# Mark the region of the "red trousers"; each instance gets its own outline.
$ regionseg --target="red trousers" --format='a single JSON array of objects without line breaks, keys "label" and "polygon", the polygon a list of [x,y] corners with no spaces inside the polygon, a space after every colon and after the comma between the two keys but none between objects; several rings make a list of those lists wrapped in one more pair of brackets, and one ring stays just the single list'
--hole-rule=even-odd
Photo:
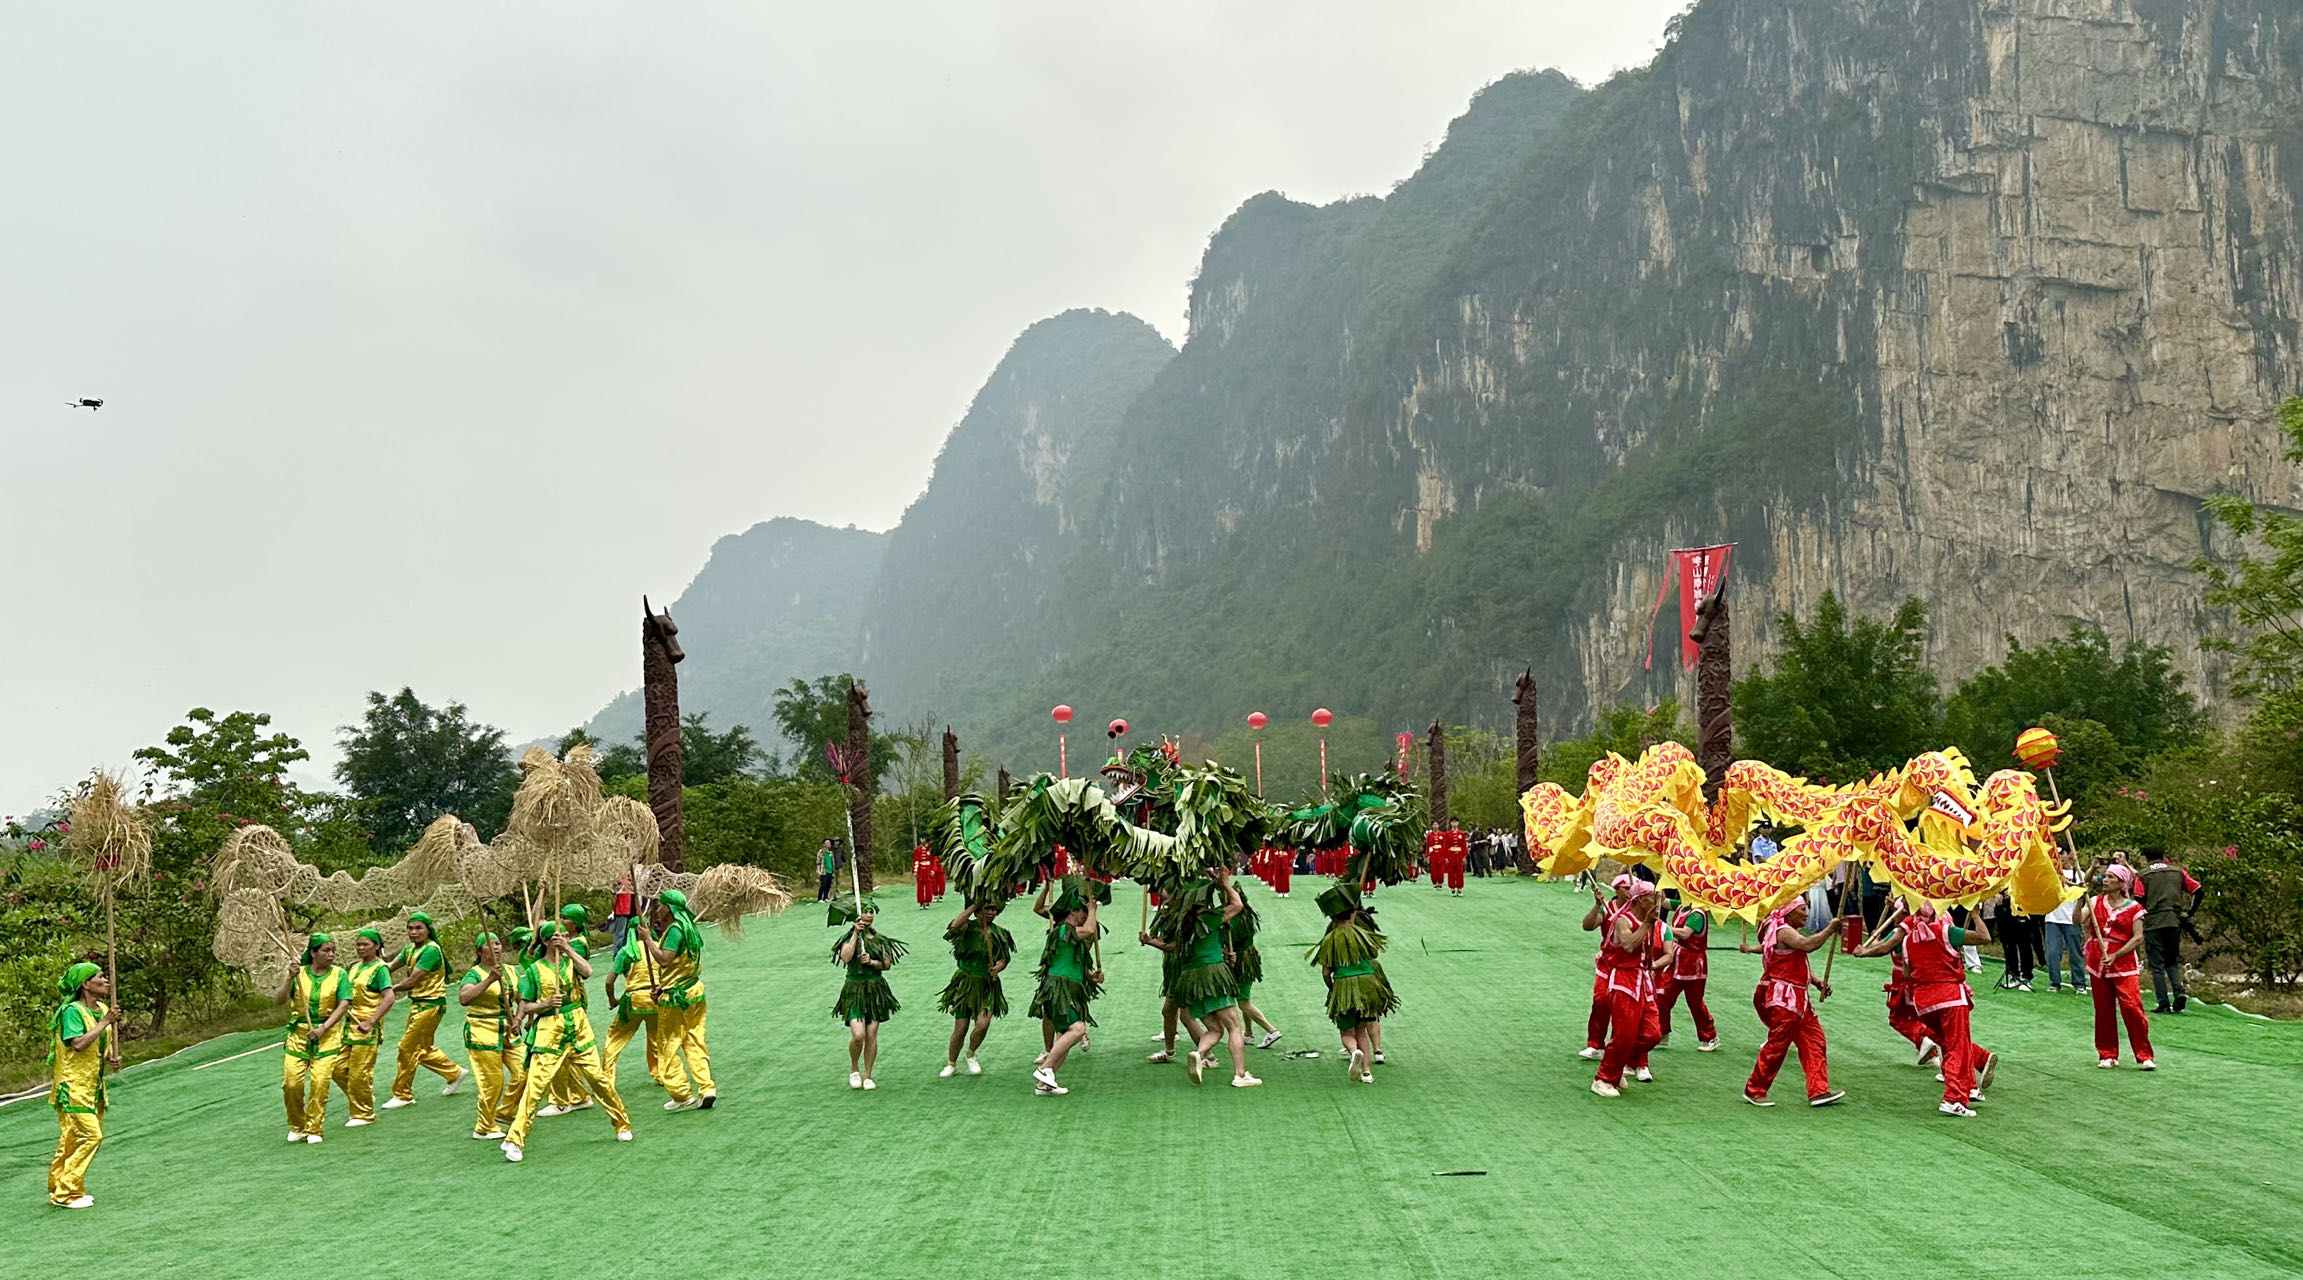
[{"label": "red trousers", "polygon": [[1829,1091],[1825,1036],[1819,1020],[1811,1006],[1795,1010],[1763,1004],[1762,993],[1754,992],[1754,1005],[1768,1033],[1745,1086],[1747,1094],[1766,1097],[1789,1052],[1796,1046],[1808,1096],[1812,1098]]},{"label": "red trousers", "polygon": [[1647,1066],[1649,1052],[1661,1038],[1658,1012],[1654,1001],[1612,990],[1609,994],[1609,1035],[1596,1079],[1612,1085],[1621,1085],[1627,1069]]},{"label": "red trousers", "polygon": [[1604,1047],[1610,1015],[1610,1007],[1607,980],[1604,975],[1597,975],[1595,979],[1590,1013],[1587,1022],[1587,1047],[1599,1049]]},{"label": "red trousers", "polygon": [[1446,868],[1446,877],[1448,888],[1459,893],[1465,886],[1466,859],[1451,855]]},{"label": "red trousers", "polygon": [[1917,1013],[1907,991],[1890,989],[1886,998],[1887,1018],[1892,1029],[1912,1043],[1916,1049],[1929,1036],[1927,1025]]},{"label": "red trousers", "polygon": [[2119,1048],[2119,1022],[2124,1021],[2133,1058],[2140,1062],[2155,1057],[2149,1038],[2148,1021],[2141,1002],[2139,974],[2112,977],[2095,973],[2091,984],[2094,1012],[2095,1044],[2100,1060],[2117,1061]]},{"label": "red trousers", "polygon": [[932,869],[922,868],[915,872],[915,896],[917,904],[923,907],[929,904],[934,893],[934,877]]},{"label": "red trousers", "polygon": [[1965,1104],[1975,1091],[1977,1071],[1987,1053],[1972,1040],[1970,1025],[1971,1006],[1955,1005],[1921,1015],[1927,1032],[1942,1048],[1942,1071],[1944,1079],[1944,1101]]},{"label": "red trousers", "polygon": [[1445,855],[1435,855],[1427,858],[1427,868],[1431,884],[1435,887],[1439,887],[1443,882]]},{"label": "red trousers", "polygon": [[1290,858],[1285,860],[1275,860],[1271,865],[1271,874],[1269,883],[1277,894],[1288,894],[1292,872],[1293,860]]},{"label": "red trousers", "polygon": [[1671,1034],[1671,1013],[1674,1005],[1683,994],[1700,1040],[1709,1041],[1717,1038],[1716,1026],[1705,1001],[1706,977],[1683,978],[1673,977],[1665,981],[1658,993],[1660,1031],[1663,1036]]}]

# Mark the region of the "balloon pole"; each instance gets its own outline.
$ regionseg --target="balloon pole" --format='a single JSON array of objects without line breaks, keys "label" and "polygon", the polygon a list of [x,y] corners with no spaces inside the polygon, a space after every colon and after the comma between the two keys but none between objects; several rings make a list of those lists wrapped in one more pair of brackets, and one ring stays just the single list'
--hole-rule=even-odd
[{"label": "balloon pole", "polygon": [[1059,777],[1068,777],[1068,761],[1066,751],[1066,735],[1059,730]]},{"label": "balloon pole", "polygon": [[1329,787],[1327,745],[1323,736],[1319,741],[1319,748],[1320,766],[1322,778],[1322,794],[1326,795]]},{"label": "balloon pole", "polygon": [[1257,795],[1259,799],[1264,795],[1262,768],[1261,747],[1260,739],[1254,743],[1254,751],[1256,786]]}]

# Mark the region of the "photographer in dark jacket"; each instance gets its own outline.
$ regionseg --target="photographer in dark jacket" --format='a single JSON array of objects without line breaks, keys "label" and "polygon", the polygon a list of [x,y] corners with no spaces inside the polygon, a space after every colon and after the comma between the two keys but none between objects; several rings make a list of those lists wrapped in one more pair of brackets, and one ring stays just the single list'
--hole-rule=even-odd
[{"label": "photographer in dark jacket", "polygon": [[2186,870],[2170,862],[2164,848],[2148,845],[2140,851],[2147,865],[2140,877],[2145,947],[2158,1014],[2181,1012],[2187,1004],[2181,948],[2182,934],[2193,929],[2192,918],[2199,903],[2200,885]]}]

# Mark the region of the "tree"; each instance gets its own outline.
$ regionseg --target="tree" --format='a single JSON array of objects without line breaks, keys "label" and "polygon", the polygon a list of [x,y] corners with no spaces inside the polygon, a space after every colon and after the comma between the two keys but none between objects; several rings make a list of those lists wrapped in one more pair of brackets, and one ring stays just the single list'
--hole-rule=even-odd
[{"label": "tree", "polygon": [[501,730],[472,720],[464,704],[452,702],[440,710],[428,707],[407,686],[393,696],[371,691],[362,725],[341,727],[342,759],[333,772],[364,805],[378,848],[395,853],[410,848],[427,824],[450,812],[473,824],[483,840],[494,838],[507,818],[519,778]]},{"label": "tree", "polygon": [[[2009,637],[2009,652],[2003,662],[1964,679],[1944,708],[1944,730],[1983,775],[2009,764],[2014,741],[2023,730],[2055,718],[2067,726],[2089,721],[2101,727],[2121,748],[2116,754],[2129,762],[2201,741],[2210,721],[2186,688],[2166,647],[2126,644],[2116,659],[2102,630],[2074,624],[2065,636],[2032,649]],[[2129,767],[2090,768],[2100,781],[2127,775]],[[2079,767],[2111,765],[2114,759],[2099,754]],[[2050,724],[2061,735],[2070,730]]]},{"label": "tree", "polygon": [[1678,701],[1667,699],[1648,709],[1620,706],[1603,709],[1593,730],[1584,736],[1555,743],[1544,751],[1538,777],[1580,794],[1587,783],[1590,767],[1612,752],[1630,760],[1649,747],[1664,741],[1675,741],[1693,749],[1693,728],[1681,720]]},{"label": "tree", "polygon": [[[707,713],[698,711],[684,716],[682,723],[682,781],[685,786],[705,786],[732,778],[753,776],[763,757],[761,749],[752,737],[748,726],[738,724],[723,733],[715,734],[707,728]],[[646,772],[643,753],[640,772]]]},{"label": "tree", "polygon": [[[836,781],[825,756],[825,745],[845,743],[847,730],[847,690],[855,683],[852,674],[820,676],[812,682],[796,678],[774,694],[773,710],[780,730],[795,748],[792,775],[804,781],[823,783]],[[905,734],[873,732],[870,751],[875,792],[898,758],[905,740]]]},{"label": "tree", "polygon": [[1772,672],[1757,668],[1734,686],[1733,713],[1740,755],[1814,778],[1846,783],[1901,764],[1914,755],[1941,746],[1936,679],[1925,665],[1926,611],[1917,599],[1906,599],[1889,620],[1852,619],[1834,593],[1826,592],[1805,624],[1786,612],[1777,620],[1784,639]]},{"label": "tree", "polygon": [[[2239,661],[2234,691],[2244,697],[2294,687],[2303,679],[2303,519],[2258,507],[2230,494],[2208,497],[2206,509],[2220,524],[2241,538],[2258,537],[2268,553],[2261,559],[2243,553],[2225,564],[2199,559],[2194,566],[2208,578],[2207,605],[2228,610],[2243,632],[2238,636],[2211,636],[2203,646],[2236,654]],[[2279,412],[2281,428],[2289,442],[2285,455],[2290,462],[2303,463],[2303,397],[2285,401]]]}]

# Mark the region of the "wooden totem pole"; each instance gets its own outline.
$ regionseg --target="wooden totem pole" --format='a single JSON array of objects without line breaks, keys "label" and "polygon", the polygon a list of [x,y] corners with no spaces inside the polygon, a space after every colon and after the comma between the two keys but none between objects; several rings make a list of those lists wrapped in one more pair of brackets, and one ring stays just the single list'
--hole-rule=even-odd
[{"label": "wooden totem pole", "polygon": [[942,748],[943,792],[946,800],[955,799],[960,793],[960,772],[959,743],[955,732],[948,726],[943,733]]},{"label": "wooden totem pole", "polygon": [[1427,738],[1430,819],[1433,830],[1445,829],[1449,822],[1445,749],[1445,732],[1441,723],[1436,718],[1429,727]]},{"label": "wooden totem pole", "polygon": [[1733,758],[1731,707],[1731,628],[1723,581],[1698,605],[1697,618],[1688,638],[1698,646],[1697,673],[1697,761],[1706,773],[1703,794],[1707,804],[1716,798]]},{"label": "wooden totem pole", "polygon": [[851,854],[859,873],[862,891],[869,892],[873,886],[871,860],[873,845],[873,804],[876,789],[871,757],[869,721],[872,714],[865,685],[861,680],[854,680],[846,692],[847,724],[844,757],[854,790],[849,798],[854,844]]},{"label": "wooden totem pole", "polygon": [[649,803],[659,828],[661,864],[669,871],[684,871],[684,824],[682,802],[682,743],[676,666],[685,656],[677,639],[678,629],[668,612],[657,613],[643,596],[642,654],[643,658],[644,733],[647,762]]}]

